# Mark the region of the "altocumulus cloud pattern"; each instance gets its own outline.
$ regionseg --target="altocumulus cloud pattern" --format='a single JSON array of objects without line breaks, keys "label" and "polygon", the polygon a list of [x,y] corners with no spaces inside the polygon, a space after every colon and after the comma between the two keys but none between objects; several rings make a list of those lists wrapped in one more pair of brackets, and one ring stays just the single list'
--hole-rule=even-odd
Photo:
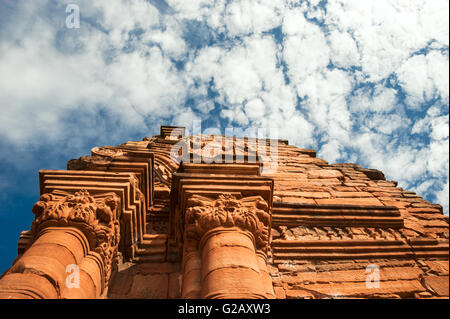
[{"label": "altocumulus cloud pattern", "polygon": [[[416,191],[427,199],[442,204],[448,216],[449,121],[449,0],[344,0],[301,1],[248,0],[234,1],[168,0],[24,1],[2,0],[0,4],[0,181],[1,271],[7,268],[15,253],[16,243],[6,242],[6,238],[17,238],[20,230],[28,228],[32,218],[30,207],[38,199],[37,168],[63,168],[68,158],[77,157],[96,145],[109,145],[157,133],[160,124],[182,125],[190,129],[193,120],[203,120],[203,127],[279,127],[279,135],[297,146],[316,149],[320,157],[330,162],[357,162],[367,167],[380,169],[391,179],[399,181],[399,186]],[[80,9],[81,21],[79,30],[65,27],[67,4],[76,4]]]}]

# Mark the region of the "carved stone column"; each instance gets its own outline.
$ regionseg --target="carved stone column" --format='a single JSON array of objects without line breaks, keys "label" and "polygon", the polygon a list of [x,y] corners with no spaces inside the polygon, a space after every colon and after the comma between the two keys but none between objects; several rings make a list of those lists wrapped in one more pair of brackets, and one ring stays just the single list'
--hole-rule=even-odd
[{"label": "carved stone column", "polygon": [[72,194],[56,192],[41,195],[40,201],[34,205],[33,210],[35,217],[31,229],[34,239],[30,246],[5,274],[0,280],[0,298],[100,298],[104,292],[110,277],[113,260],[116,254],[119,237],[119,224],[117,216],[117,208],[119,204],[119,198],[113,193],[106,194],[96,197],[91,196],[87,191],[82,191]]},{"label": "carved stone column", "polygon": [[267,266],[267,256],[266,252],[262,250],[258,250],[257,253],[257,258],[261,276],[262,283],[265,290],[265,293],[268,298],[275,299],[275,293],[273,288],[272,279],[272,278],[269,273]]},{"label": "carved stone column", "polygon": [[[268,234],[270,222],[270,216],[267,203],[259,196],[248,197],[240,199],[228,194],[218,195],[216,200],[196,195],[189,198],[185,215],[185,241],[183,259],[183,287],[191,287],[191,289],[183,289],[183,298],[190,298],[189,291],[197,291],[196,297],[207,298],[273,298],[272,282],[268,276],[265,259],[261,259],[268,247]],[[196,267],[188,266],[194,264],[194,259]]]}]

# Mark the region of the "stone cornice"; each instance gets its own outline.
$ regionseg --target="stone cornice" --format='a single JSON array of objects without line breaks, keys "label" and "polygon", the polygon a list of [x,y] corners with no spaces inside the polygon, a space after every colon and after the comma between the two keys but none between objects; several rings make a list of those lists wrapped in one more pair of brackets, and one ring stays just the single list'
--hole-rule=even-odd
[{"label": "stone cornice", "polygon": [[216,198],[212,198],[195,195],[191,196],[188,200],[185,216],[185,235],[187,239],[195,239],[199,240],[207,231],[217,227],[237,227],[243,230],[251,232],[255,238],[256,247],[260,249],[265,249],[269,241],[270,214],[268,203],[260,196],[255,196],[240,198],[230,194],[225,193]]}]

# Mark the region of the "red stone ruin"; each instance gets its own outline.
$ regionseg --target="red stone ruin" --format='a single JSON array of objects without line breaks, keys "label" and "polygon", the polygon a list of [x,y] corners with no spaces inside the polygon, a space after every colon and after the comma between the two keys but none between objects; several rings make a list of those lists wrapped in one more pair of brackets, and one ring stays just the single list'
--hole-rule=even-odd
[{"label": "red stone ruin", "polygon": [[[255,148],[251,139],[230,137],[232,147],[226,147],[211,136],[186,136],[184,127],[162,126],[159,135],[118,145],[92,148],[91,155],[68,161],[67,170],[43,170],[39,171],[40,199],[31,209],[35,217],[30,229],[21,233],[18,243],[18,254],[11,267],[0,277],[0,298],[32,299],[111,298],[253,298],[259,299],[376,298],[449,298],[449,222],[440,205],[430,203],[413,192],[398,187],[396,181],[387,181],[382,172],[348,163],[331,164],[317,157],[315,151],[292,146],[285,140],[256,140],[269,155],[273,149],[270,144],[275,143],[277,154],[276,170],[263,170],[267,165],[259,155],[261,148]],[[184,145],[189,153],[187,158],[200,160],[179,160],[172,151],[178,145]],[[198,155],[210,146],[214,143],[219,152],[213,161]],[[200,140],[200,150],[189,147]]]}]

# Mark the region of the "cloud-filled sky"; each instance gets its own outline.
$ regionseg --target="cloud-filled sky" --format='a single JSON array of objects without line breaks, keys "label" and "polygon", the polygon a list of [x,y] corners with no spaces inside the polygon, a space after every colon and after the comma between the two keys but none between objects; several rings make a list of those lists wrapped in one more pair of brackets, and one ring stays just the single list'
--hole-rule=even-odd
[{"label": "cloud-filled sky", "polygon": [[[204,127],[217,127],[224,131],[226,127],[278,127],[280,137],[299,147],[316,149],[320,157],[330,162],[353,162],[383,171],[389,180],[397,180],[400,186],[417,192],[428,200],[441,204],[448,215],[449,164],[449,0],[301,0],[210,0],[82,0],[78,1],[34,0],[1,0],[0,5],[0,199],[0,272],[9,267],[16,253],[16,244],[20,231],[28,229],[33,218],[31,207],[39,198],[37,169],[64,169],[67,160],[88,154],[93,146],[112,145],[157,134],[161,124],[191,126],[193,120],[201,120]],[[80,10],[80,28],[67,28],[67,4],[76,4]]]}]

